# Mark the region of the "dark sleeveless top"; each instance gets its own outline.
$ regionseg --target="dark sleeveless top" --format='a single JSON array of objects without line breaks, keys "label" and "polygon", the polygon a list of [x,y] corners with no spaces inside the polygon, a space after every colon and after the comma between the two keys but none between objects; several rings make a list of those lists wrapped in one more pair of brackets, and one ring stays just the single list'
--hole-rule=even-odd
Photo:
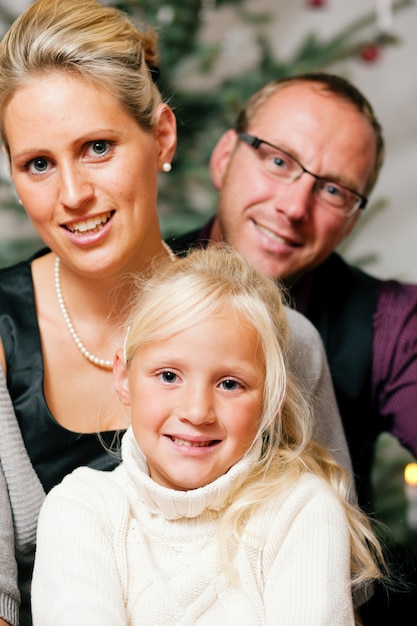
[{"label": "dark sleeveless top", "polygon": [[[116,439],[114,430],[98,434],[82,434],[69,431],[58,424],[47,406],[43,390],[44,376],[42,350],[35,306],[34,293],[31,271],[31,260],[50,251],[43,249],[27,261],[0,270],[0,334],[5,351],[7,367],[7,384],[27,451],[36,472],[46,492],[62,480],[64,476],[80,465],[85,465],[104,470],[109,470],[116,466],[118,462],[108,449]],[[68,376],[67,384],[77,393],[77,378],[75,374]]]},{"label": "dark sleeveless top", "polygon": [[[351,457],[360,504],[365,507],[371,503],[371,474],[376,438],[384,430],[388,430],[390,426],[378,418],[372,400],[372,379],[373,316],[376,309],[378,290],[381,281],[348,264],[336,253],[332,253],[325,262],[302,279],[290,293],[293,307],[305,315],[319,331],[325,348],[338,405]],[[183,254],[192,247],[204,247],[209,243],[212,219],[201,228],[167,240],[175,254]]]}]

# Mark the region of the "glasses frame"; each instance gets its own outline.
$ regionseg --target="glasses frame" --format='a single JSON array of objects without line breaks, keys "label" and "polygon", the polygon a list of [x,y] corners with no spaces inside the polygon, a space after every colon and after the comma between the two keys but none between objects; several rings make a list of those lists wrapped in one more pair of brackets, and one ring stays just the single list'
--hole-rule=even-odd
[{"label": "glasses frame", "polygon": [[[331,179],[317,175],[307,169],[292,155],[278,146],[271,143],[256,136],[255,136],[242,131],[237,132],[239,139],[257,150],[262,144],[266,145],[281,152],[286,156],[293,161],[300,167],[301,170],[300,175],[290,180],[294,182],[300,178],[303,173],[309,174],[311,176],[317,181],[327,181],[332,182]],[[346,190],[357,198],[357,203],[345,214],[347,218],[356,213],[358,209],[365,210],[368,201],[367,197],[347,186],[336,181],[333,181],[342,188]]]}]

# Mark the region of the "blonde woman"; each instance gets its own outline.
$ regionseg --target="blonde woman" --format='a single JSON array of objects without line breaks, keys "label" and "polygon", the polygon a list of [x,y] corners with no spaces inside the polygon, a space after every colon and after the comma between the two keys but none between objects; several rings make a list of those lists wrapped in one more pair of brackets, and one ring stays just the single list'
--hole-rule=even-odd
[{"label": "blonde woman", "polygon": [[[13,625],[30,626],[29,593],[39,506],[46,492],[79,464],[110,469],[117,463],[100,441],[112,442],[115,431],[127,427],[126,417],[112,387],[113,356],[122,339],[120,327],[130,286],[124,280],[125,274],[145,272],[155,257],[169,256],[161,240],[157,211],[157,181],[159,172],[169,171],[176,145],[175,115],[163,100],[155,81],[157,74],[156,34],[151,30],[136,28],[124,13],[90,0],[38,0],[16,20],[0,43],[0,133],[16,192],[34,226],[47,247],[28,261],[0,271],[0,357],[17,420],[12,423],[1,456],[15,523],[14,535],[21,599],[20,615],[15,573],[13,589],[9,583],[0,589],[0,617]],[[10,526],[0,533],[0,540],[14,533]]]}]

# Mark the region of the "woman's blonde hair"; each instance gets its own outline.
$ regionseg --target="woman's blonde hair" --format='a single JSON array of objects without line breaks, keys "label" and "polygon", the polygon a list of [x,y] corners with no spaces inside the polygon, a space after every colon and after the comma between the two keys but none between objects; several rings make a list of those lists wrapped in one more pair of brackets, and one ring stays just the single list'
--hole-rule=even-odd
[{"label": "woman's blonde hair", "polygon": [[158,59],[156,50],[157,36],[153,29],[147,28],[142,32],[136,27],[126,14],[112,7],[106,7],[93,0],[37,0],[21,15],[14,22],[0,43],[0,136],[8,153],[8,144],[4,126],[4,114],[7,104],[16,91],[37,77],[53,72],[68,72],[79,76],[112,93],[143,129],[150,131],[153,127],[156,106],[161,102],[161,95],[155,83]]},{"label": "woman's blonde hair", "polygon": [[326,450],[313,441],[311,408],[292,375],[287,353],[288,329],[283,294],[275,282],[252,267],[226,243],[218,243],[203,249],[194,249],[183,258],[157,264],[148,278],[136,277],[135,293],[128,321],[129,328],[125,343],[125,361],[128,368],[137,349],[151,343],[162,341],[192,326],[227,312],[247,321],[256,331],[263,354],[265,377],[263,395],[263,410],[256,440],[262,439],[262,451],[246,482],[233,493],[220,530],[220,548],[221,560],[226,570],[229,559],[227,548],[229,536],[240,537],[250,511],[291,488],[302,473],[312,473],[321,477],[331,486],[345,510],[350,529],[352,585],[358,586],[383,576],[384,558],[379,544],[371,528],[368,518],[353,504],[351,480]]}]

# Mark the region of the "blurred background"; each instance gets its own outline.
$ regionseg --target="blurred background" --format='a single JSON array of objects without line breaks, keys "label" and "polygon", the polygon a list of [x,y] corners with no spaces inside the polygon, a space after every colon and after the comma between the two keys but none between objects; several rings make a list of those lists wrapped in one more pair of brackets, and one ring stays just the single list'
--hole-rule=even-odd
[{"label": "blurred background", "polygon": [[[354,233],[339,250],[345,257],[378,277],[417,282],[417,202],[417,76],[415,60],[417,56],[417,5],[415,0],[267,0],[130,0],[115,2],[104,2],[123,9],[139,20],[143,18],[158,30],[161,59],[161,90],[174,109],[178,119],[179,143],[171,174],[161,176],[159,208],[164,236],[182,233],[205,222],[215,209],[216,197],[209,180],[207,167],[210,153],[221,133],[231,125],[243,101],[255,90],[272,78],[321,69],[341,74],[353,81],[372,103],[385,131],[387,158],[371,200]],[[412,496],[404,487],[404,467],[414,459],[389,436],[380,437],[374,474],[380,517],[389,525],[397,540],[406,542],[417,553],[417,530],[408,517]],[[0,163],[0,267],[26,257],[41,245],[10,185],[6,163]],[[0,28],[3,33],[13,19],[31,3],[26,0],[0,0]]]}]

